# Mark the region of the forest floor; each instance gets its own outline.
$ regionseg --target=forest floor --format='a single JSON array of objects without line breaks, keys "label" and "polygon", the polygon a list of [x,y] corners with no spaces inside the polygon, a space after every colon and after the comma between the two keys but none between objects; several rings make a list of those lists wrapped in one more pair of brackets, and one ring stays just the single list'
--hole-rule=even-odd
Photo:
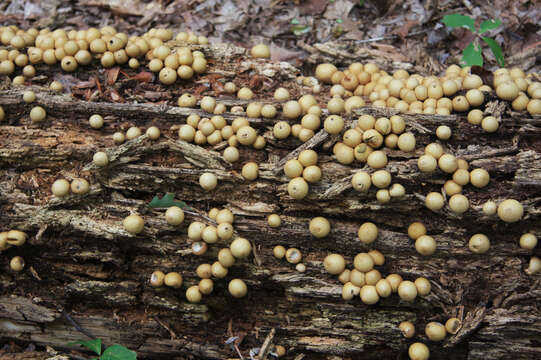
[{"label": "forest floor", "polygon": [[[272,60],[288,61],[299,68],[310,54],[309,47],[316,43],[337,42],[354,47],[362,46],[372,50],[374,54],[396,61],[412,63],[429,73],[438,73],[447,65],[459,62],[462,51],[474,37],[465,28],[451,31],[440,23],[444,15],[458,13],[471,16],[478,23],[487,19],[502,19],[503,25],[489,34],[501,45],[506,58],[513,58],[512,65],[521,67],[525,71],[539,71],[539,49],[541,45],[541,8],[537,1],[522,0],[512,1],[499,0],[491,1],[449,0],[408,0],[404,1],[388,0],[139,0],[44,0],[40,1],[8,0],[0,3],[0,25],[14,24],[23,27],[70,27],[81,28],[114,25],[118,30],[130,34],[140,34],[153,27],[165,27],[177,30],[191,31],[197,34],[207,36],[211,42],[228,42],[247,48],[261,42],[271,45]],[[497,65],[488,48],[483,51],[489,67]],[[531,53],[532,49],[538,54],[537,61],[523,61],[526,53]]]}]

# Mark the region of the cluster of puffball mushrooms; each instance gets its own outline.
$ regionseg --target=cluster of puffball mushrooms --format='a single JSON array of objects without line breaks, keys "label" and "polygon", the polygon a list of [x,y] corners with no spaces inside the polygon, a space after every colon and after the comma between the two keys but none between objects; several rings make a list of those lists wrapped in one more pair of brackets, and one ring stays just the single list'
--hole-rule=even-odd
[{"label": "cluster of puffball mushrooms", "polygon": [[[223,115],[228,107],[211,96],[198,97],[187,92],[178,97],[177,106],[187,108],[199,107],[208,117],[194,113],[188,116],[185,123],[175,128],[181,141],[213,146],[224,142],[223,159],[230,163],[239,161],[242,148],[264,149],[270,136],[275,142],[292,136],[305,143],[322,131],[338,138],[333,150],[333,159],[344,165],[360,164],[368,167],[351,175],[351,188],[360,193],[368,193],[372,186],[376,188],[375,198],[382,204],[406,196],[405,186],[393,181],[389,169],[386,148],[411,154],[417,149],[414,132],[406,131],[408,124],[401,115],[380,118],[365,113],[351,122],[353,110],[369,104],[376,107],[390,107],[402,112],[447,115],[454,113],[467,113],[467,121],[491,133],[498,130],[501,119],[485,112],[483,106],[489,92],[510,103],[513,109],[535,115],[541,114],[541,84],[517,68],[496,70],[492,84],[486,84],[467,67],[450,66],[442,77],[418,75],[400,69],[391,75],[372,63],[353,63],[346,69],[340,70],[331,63],[317,65],[314,77],[302,77],[297,80],[309,92],[294,100],[286,88],[281,87],[274,90],[274,99],[278,106],[253,100],[256,95],[251,89],[227,81],[223,91],[249,103],[245,106],[233,106],[228,111],[236,117],[229,123]],[[141,36],[128,36],[109,26],[84,30],[23,30],[10,26],[0,28],[0,40],[6,48],[0,50],[0,75],[14,75],[12,83],[20,86],[37,74],[34,65],[43,63],[49,65],[60,64],[63,71],[72,72],[97,60],[105,68],[123,64],[135,69],[145,65],[152,72],[158,73],[158,80],[164,85],[190,79],[206,70],[207,62],[202,51],[190,49],[191,44],[206,45],[209,41],[204,37],[182,32],[173,37],[172,30],[153,29]],[[410,282],[397,274],[382,275],[375,267],[385,264],[385,256],[375,248],[355,255],[351,270],[341,254],[329,254],[323,261],[323,268],[342,283],[342,299],[349,301],[358,296],[364,304],[372,305],[396,292],[403,301],[413,302],[418,296],[428,296],[431,290],[430,281],[422,276]],[[201,263],[195,270],[200,282],[186,289],[185,295],[188,302],[197,303],[214,290],[214,280],[226,278],[229,268],[252,254],[252,242],[235,234],[234,215],[229,209],[212,208],[203,218],[204,222],[192,221],[186,229],[194,256],[204,255],[212,244],[227,242],[230,246],[219,249],[215,263]],[[470,169],[467,161],[456,157],[440,143],[452,138],[451,128],[443,125],[437,128],[435,134],[439,141],[428,144],[416,163],[420,172],[429,173],[440,170],[450,176],[440,192],[431,192],[423,196],[425,206],[436,213],[447,204],[452,213],[463,214],[469,210],[469,200],[461,192],[467,184],[481,189],[489,184],[491,175],[483,168]],[[321,181],[322,171],[318,164],[318,153],[309,147],[284,163],[283,170],[288,182],[287,192],[292,199],[300,200],[309,195],[309,185]],[[513,198],[497,203],[488,200],[482,207],[483,213],[508,223],[520,221],[524,212],[522,204]],[[429,256],[437,252],[437,243],[420,221],[409,225],[408,233],[418,254]],[[53,195],[61,199],[71,193],[82,196],[90,191],[90,185],[86,179],[76,178],[71,183],[64,179],[55,180],[51,189]],[[455,334],[461,329],[461,319],[451,318],[444,323],[431,322],[426,325],[425,334],[431,341],[442,341],[447,334]],[[150,286],[157,287],[183,288],[183,274],[156,270],[150,276]],[[284,258],[300,272],[306,271],[301,250],[277,245],[272,254],[279,259]],[[375,223],[365,222],[359,226],[358,238],[361,243],[372,246],[377,245],[379,231]],[[27,234],[17,230],[0,233],[0,251],[24,244]],[[309,232],[316,238],[325,238],[331,232],[331,222],[319,215],[308,223]],[[145,222],[142,216],[132,213],[121,222],[127,235],[136,236],[144,231]],[[250,125],[253,118],[273,119],[279,115],[286,120],[276,121],[267,139]],[[482,254],[490,249],[490,240],[486,234],[473,234],[468,247],[473,253]],[[185,211],[174,205],[165,211],[165,221],[171,226],[180,227],[184,225]],[[116,145],[139,138],[143,131],[134,125],[124,133],[116,132],[111,136]],[[242,279],[231,279],[228,284],[229,293],[237,299],[246,296],[249,287]],[[414,360],[428,359],[430,352],[426,345],[417,341],[409,347],[409,357]],[[218,177],[210,171],[200,175],[199,184],[205,191],[212,191],[219,186]],[[259,175],[259,164],[252,161],[243,164],[241,175],[247,181],[255,181]],[[108,151],[97,151],[92,160],[96,168],[107,168],[110,159]],[[520,247],[531,250],[538,244],[535,234],[524,233],[519,240]],[[42,123],[47,117],[44,107],[36,106],[29,112],[32,123]],[[266,45],[260,44],[250,49],[253,58],[270,58],[270,52]],[[330,84],[330,101],[321,107],[314,95],[320,94],[324,84]],[[106,119],[98,113],[88,118],[89,127],[98,130],[103,127]],[[406,320],[398,325],[405,338],[415,336],[415,326]],[[541,271],[541,260],[533,255],[526,271],[530,275]],[[278,213],[268,216],[268,226],[278,229],[283,223]],[[23,271],[25,261],[17,255],[10,263],[12,271]],[[160,139],[160,128],[153,126],[145,131],[151,141]],[[22,99],[28,104],[36,101],[36,93],[26,90]],[[51,91],[63,92],[62,84],[55,81],[50,84]],[[279,356],[286,354],[284,346],[275,346],[275,353]],[[0,122],[7,116],[0,106]]]}]

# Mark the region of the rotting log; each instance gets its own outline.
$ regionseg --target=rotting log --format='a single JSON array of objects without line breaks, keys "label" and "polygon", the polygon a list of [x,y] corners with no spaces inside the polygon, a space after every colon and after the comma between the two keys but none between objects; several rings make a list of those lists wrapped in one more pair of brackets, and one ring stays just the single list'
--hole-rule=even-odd
[{"label": "rotting log", "polygon": [[[22,102],[20,87],[0,89],[0,104],[6,111],[8,122],[0,127],[0,230],[19,228],[30,235],[23,248],[12,248],[1,253],[0,334],[3,338],[67,351],[66,342],[86,338],[68,319],[108,344],[120,343],[149,359],[219,359],[239,357],[235,349],[224,342],[230,337],[239,336],[238,348],[247,359],[250,349],[261,347],[272,331],[271,343],[285,345],[290,359],[304,353],[306,359],[405,358],[409,342],[398,331],[400,321],[413,320],[417,329],[416,341],[426,341],[424,326],[428,321],[444,321],[453,315],[463,319],[463,329],[440,344],[429,344],[433,359],[531,359],[541,356],[540,278],[523,272],[531,255],[540,253],[539,248],[531,252],[518,248],[518,237],[527,230],[541,236],[541,119],[512,112],[495,99],[489,109],[502,119],[502,127],[493,135],[467,123],[463,115],[441,116],[404,114],[408,130],[416,134],[417,149],[414,155],[386,149],[393,181],[405,185],[407,196],[384,205],[376,202],[374,190],[362,195],[351,189],[350,178],[357,169],[370,170],[358,162],[348,166],[336,163],[330,150],[338,138],[321,131],[305,144],[293,139],[278,142],[272,138],[272,119],[249,119],[268,142],[265,151],[241,148],[241,161],[230,166],[219,154],[225,143],[206,148],[177,140],[176,131],[187,115],[203,111],[174,107],[174,100],[156,105],[124,93],[125,103],[85,101],[71,95],[57,95],[36,84],[37,103],[46,108],[49,116],[44,124],[31,124],[26,116],[30,106]],[[227,280],[215,280],[215,291],[200,304],[187,304],[183,290],[150,288],[148,278],[154,270],[182,272],[186,286],[198,283],[194,270],[201,263],[213,263],[223,243],[214,244],[204,257],[193,256],[186,234],[187,223],[194,220],[207,221],[204,213],[213,207],[227,207],[235,213],[235,232],[253,241],[254,256],[233,266],[227,278],[244,278],[249,288],[247,298],[234,299],[227,294]],[[433,293],[412,303],[400,301],[396,294],[374,306],[363,305],[359,299],[343,302],[339,280],[323,272],[322,259],[330,252],[342,253],[350,264],[356,253],[370,249],[356,238],[359,225],[365,221],[374,221],[382,231],[373,247],[383,252],[387,261],[379,270],[384,274],[395,272],[410,280],[422,275],[431,281]],[[472,208],[462,216],[445,209],[435,214],[424,207],[423,198],[430,191],[438,191],[447,178],[442,172],[420,174],[415,163],[424,145],[434,141],[433,130],[442,123],[451,127],[454,135],[445,145],[448,150],[469,161],[471,168],[484,167],[492,176],[487,189],[463,188]],[[297,73],[290,67],[245,59],[242,51],[232,47],[208,72],[229,79],[241,70],[246,80],[255,73],[270,84],[263,92],[282,82],[295,95],[303,91],[293,80]],[[318,149],[323,178],[301,202],[287,196],[287,179],[280,170],[283,163],[306,148]],[[183,226],[176,228],[165,223],[163,212],[146,207],[153,195],[172,192],[192,208]],[[524,203],[525,215],[520,223],[506,224],[481,212],[484,201],[514,198]],[[419,257],[406,233],[408,224],[421,219],[439,244],[437,252],[431,257]],[[91,183],[91,192],[55,200],[50,193],[50,184],[59,177],[70,179],[83,176]],[[152,124],[160,128],[163,136],[156,143],[144,136],[115,147],[110,134],[134,124],[145,128]],[[308,271],[298,274],[293,266],[272,257],[272,248],[279,244],[300,249]],[[324,239],[314,239],[308,232],[308,221],[319,214],[331,219],[332,233]],[[487,233],[493,245],[486,255],[473,255],[466,244],[473,233]],[[121,220],[133,211],[145,217],[145,231],[139,236],[130,235],[121,227]],[[260,163],[260,177],[248,183],[240,176],[241,165],[250,159]],[[205,193],[198,185],[199,174],[210,171],[218,175],[218,189]],[[393,110],[364,107],[345,117],[349,124],[361,113],[392,116]],[[92,113],[106,114],[106,127],[98,132],[85,123]],[[107,151],[111,164],[98,170],[90,161],[97,150]],[[22,254],[28,267],[18,275],[9,270],[9,258]],[[268,228],[265,217],[274,212],[282,216],[281,228]],[[177,87],[164,90],[173,99],[185,90]],[[220,99],[229,104],[243,103],[226,97]],[[122,87],[136,86],[126,79]],[[230,121],[236,114],[226,113],[224,117]],[[219,53],[217,45],[206,53]]]}]

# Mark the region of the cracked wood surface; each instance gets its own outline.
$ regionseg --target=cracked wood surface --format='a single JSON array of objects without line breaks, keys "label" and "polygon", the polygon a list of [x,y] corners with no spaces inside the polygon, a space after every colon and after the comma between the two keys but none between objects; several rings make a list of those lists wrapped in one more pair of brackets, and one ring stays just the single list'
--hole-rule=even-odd
[{"label": "cracked wood surface", "polygon": [[[225,342],[231,335],[242,338],[239,348],[246,357],[251,348],[261,347],[273,328],[272,343],[285,345],[292,360],[298,353],[316,359],[337,355],[346,358],[387,358],[405,356],[409,342],[401,336],[397,326],[406,319],[415,322],[419,340],[425,341],[424,326],[428,321],[443,321],[457,315],[465,322],[461,330],[440,344],[429,343],[433,359],[503,359],[511,350],[515,359],[530,359],[540,355],[541,316],[538,305],[541,297],[539,276],[528,276],[523,272],[532,253],[517,246],[519,236],[529,230],[541,236],[541,205],[540,145],[541,119],[507,111],[502,114],[503,124],[496,134],[487,134],[466,122],[463,115],[439,116],[404,114],[408,129],[417,135],[417,148],[414,155],[386,149],[393,181],[405,185],[408,196],[383,205],[376,201],[374,189],[363,195],[351,189],[350,178],[357,169],[371,170],[359,163],[339,165],[328,150],[319,152],[323,181],[310,187],[309,196],[298,202],[286,195],[287,180],[280,168],[303,148],[329,149],[339,138],[321,131],[304,145],[292,138],[278,143],[272,140],[272,119],[249,119],[253,126],[269,141],[263,152],[241,147],[241,162],[230,165],[221,156],[222,144],[204,148],[178,140],[175,129],[191,113],[205,114],[201,111],[164,104],[87,102],[36,87],[37,103],[48,109],[49,118],[41,125],[31,124],[26,117],[29,106],[22,102],[22,87],[0,91],[0,105],[5,107],[9,123],[0,125],[0,230],[19,228],[30,234],[23,248],[6,250],[0,255],[1,267],[0,336],[64,349],[67,342],[85,337],[60,315],[63,307],[85,329],[108,344],[120,343],[149,358],[230,358],[238,356]],[[250,287],[246,299],[232,299],[227,293],[227,281],[217,279],[214,292],[199,304],[187,304],[183,290],[150,288],[148,278],[154,270],[182,272],[186,286],[197,284],[195,269],[201,263],[214,263],[218,250],[229,244],[219,241],[201,258],[193,255],[185,232],[189,221],[199,221],[211,207],[228,207],[234,212],[236,233],[253,241],[256,257],[236,263],[226,278],[241,277]],[[375,306],[365,306],[358,300],[343,302],[338,279],[323,272],[322,259],[330,252],[343,253],[350,267],[355,254],[370,248],[357,240],[357,228],[364,221],[374,221],[382,231],[373,247],[383,252],[387,263],[378,269],[384,274],[396,272],[409,280],[422,275],[432,282],[432,294],[408,304],[394,295]],[[485,190],[464,186],[464,194],[470,199],[471,209],[463,215],[455,215],[446,207],[436,214],[424,208],[423,198],[430,191],[438,191],[448,177],[440,172],[420,174],[415,164],[424,144],[434,141],[433,130],[442,123],[451,127],[454,135],[446,149],[469,161],[470,168],[483,167],[491,173],[491,182]],[[171,191],[193,209],[181,227],[168,226],[161,211],[145,207],[154,195]],[[526,214],[520,223],[506,224],[482,213],[481,205],[489,199],[496,201],[511,197],[523,202]],[[422,219],[439,246],[433,257],[419,257],[406,232],[408,224]],[[142,136],[117,147],[110,135],[127,124],[161,127],[162,137],[156,143]],[[59,177],[70,179],[81,176],[90,181],[91,192],[56,200],[50,193],[50,184]],[[298,274],[293,266],[272,257],[272,248],[279,244],[300,249],[308,271]],[[308,221],[319,214],[331,219],[332,232],[326,239],[314,239],[308,232]],[[486,255],[474,255],[467,248],[469,236],[479,232],[488,234],[492,247]],[[145,231],[136,237],[123,230],[121,220],[133,211],[145,217]],[[220,179],[217,190],[205,193],[198,185],[199,174],[210,170]],[[250,160],[260,162],[260,177],[248,183],[239,175],[242,164]],[[364,107],[345,117],[348,123],[361,113],[390,117],[395,110]],[[90,130],[85,120],[95,111],[107,115],[104,130]],[[23,255],[28,268],[18,275],[7,270],[11,256]],[[92,155],[99,150],[108,152],[111,164],[99,170],[91,163]],[[265,217],[274,212],[282,216],[281,228],[268,228]],[[227,113],[223,116],[229,121],[238,115]]]}]

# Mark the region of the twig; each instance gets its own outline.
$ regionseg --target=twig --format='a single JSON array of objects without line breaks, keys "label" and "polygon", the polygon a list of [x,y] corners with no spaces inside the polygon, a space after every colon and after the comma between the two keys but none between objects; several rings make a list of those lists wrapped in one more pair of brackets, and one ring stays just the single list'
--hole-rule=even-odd
[{"label": "twig", "polygon": [[[344,40],[348,41],[353,41],[360,44],[363,43],[367,43],[380,41],[385,40],[392,40],[400,38],[400,36],[395,34],[392,35],[384,36],[367,39],[360,40],[348,39],[344,39]],[[423,34],[428,32],[428,30],[422,30],[415,32],[411,32],[405,37],[409,37],[418,35]]]},{"label": "twig", "polygon": [[64,317],[75,329],[83,334],[88,337],[94,340],[97,338],[91,334],[86,330],[84,329],[79,325],[73,319],[69,314],[69,313],[62,308],[60,309],[61,313]]},{"label": "twig", "polygon": [[[239,356],[241,360],[244,360],[244,358],[241,353],[236,342],[239,338],[238,336],[234,336],[229,338],[228,338],[225,343],[230,346],[232,350],[236,350],[236,351]],[[231,324],[231,321],[230,322]]]},{"label": "twig", "polygon": [[467,9],[471,12],[473,11],[473,7],[470,1],[468,0],[462,0],[462,2]]},{"label": "twig", "polygon": [[168,331],[170,335],[173,340],[178,338],[178,337],[174,331],[166,324],[167,323],[162,322],[157,316],[153,318],[156,322]]},{"label": "twig", "polygon": [[34,266],[30,266],[29,270],[30,270],[31,273],[34,277],[35,278],[40,281],[42,280],[42,279],[37,272],[33,267]]},{"label": "twig", "polygon": [[267,355],[271,347],[272,341],[274,337],[276,331],[275,328],[272,328],[261,347],[258,357],[258,359],[262,360],[266,360],[267,359]]},{"label": "twig", "polygon": [[241,353],[239,348],[238,347],[238,346],[235,342],[234,347],[238,354],[241,360],[244,360],[244,358]]}]

